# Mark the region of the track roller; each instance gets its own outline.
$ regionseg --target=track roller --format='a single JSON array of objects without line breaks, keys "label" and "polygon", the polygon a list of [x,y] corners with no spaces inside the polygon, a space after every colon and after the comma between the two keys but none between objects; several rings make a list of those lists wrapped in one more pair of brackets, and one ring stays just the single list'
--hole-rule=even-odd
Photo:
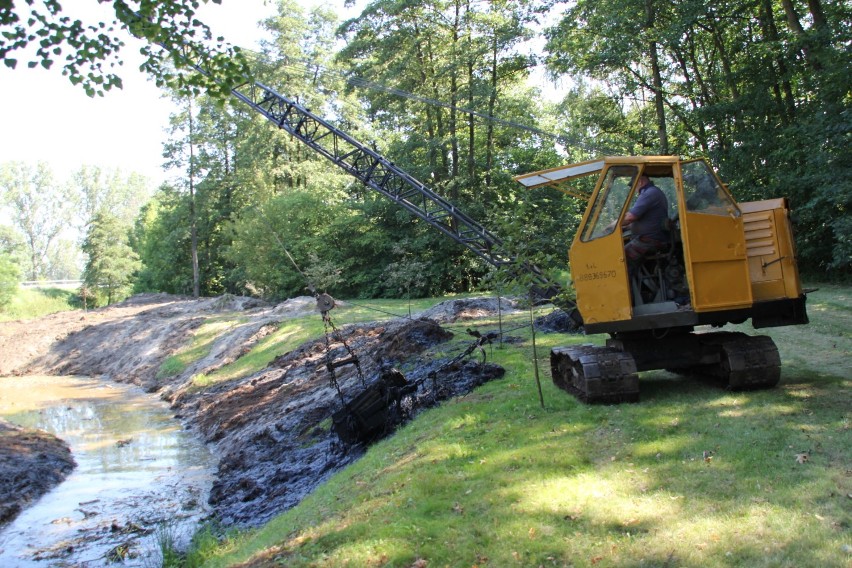
[{"label": "track roller", "polygon": [[551,362],[552,378],[555,385],[587,403],[607,403],[638,402],[639,398],[638,376],[635,361],[630,354],[613,348],[588,345],[554,348],[551,352]]},{"label": "track roller", "polygon": [[781,362],[778,350],[772,339],[767,336],[751,336],[741,333],[718,333],[708,343],[716,346],[719,351],[719,363],[703,369],[709,373],[726,381],[730,390],[750,390],[771,388],[776,386],[780,379]]}]

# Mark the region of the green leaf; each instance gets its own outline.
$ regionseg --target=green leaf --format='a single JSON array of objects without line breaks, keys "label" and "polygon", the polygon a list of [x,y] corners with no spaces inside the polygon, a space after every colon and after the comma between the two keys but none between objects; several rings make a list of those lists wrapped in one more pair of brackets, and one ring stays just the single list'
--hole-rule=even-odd
[{"label": "green leaf", "polygon": [[15,69],[17,64],[17,59],[5,58],[4,60],[4,64],[8,67],[12,69]]}]

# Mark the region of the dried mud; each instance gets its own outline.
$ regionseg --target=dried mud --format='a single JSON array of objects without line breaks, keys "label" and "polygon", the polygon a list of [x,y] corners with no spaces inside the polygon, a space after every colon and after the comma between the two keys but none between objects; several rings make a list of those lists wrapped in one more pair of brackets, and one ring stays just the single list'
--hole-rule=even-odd
[{"label": "dried mud", "polygon": [[[381,371],[392,365],[401,370],[412,384],[399,411],[406,419],[444,399],[462,394],[502,374],[501,368],[465,360],[453,362],[433,357],[430,350],[453,336],[437,323],[495,315],[498,301],[491,299],[454,300],[440,304],[417,319],[343,326],[328,348],[322,337],[276,357],[260,372],[200,389],[191,385],[194,374],[208,373],[248,353],[253,345],[287,319],[316,313],[314,298],[295,298],[273,307],[250,299],[232,297],[193,299],[160,294],[137,296],[107,309],[57,314],[29,322],[15,322],[0,329],[0,374],[78,374],[137,384],[168,399],[179,418],[206,441],[219,462],[217,476],[209,500],[215,514],[224,524],[257,525],[295,504],[336,471],[358,458],[365,448],[342,444],[331,426],[331,414],[379,378]],[[233,324],[216,338],[207,355],[173,378],[157,378],[162,361],[188,343],[194,330],[216,314],[226,315]],[[349,364],[335,370],[337,389],[331,380],[326,358],[337,361],[351,356],[346,346],[357,356],[360,368]],[[511,302],[502,299],[500,309],[511,310]]]}]

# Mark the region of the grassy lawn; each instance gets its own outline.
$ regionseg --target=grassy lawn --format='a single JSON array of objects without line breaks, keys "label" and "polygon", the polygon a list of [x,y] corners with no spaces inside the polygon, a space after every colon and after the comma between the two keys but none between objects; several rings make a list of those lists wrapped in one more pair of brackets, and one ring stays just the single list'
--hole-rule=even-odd
[{"label": "grassy lawn", "polygon": [[36,289],[19,288],[15,296],[8,305],[0,310],[0,321],[30,319],[61,311],[78,309],[76,290],[54,288]]},{"label": "grassy lawn", "polygon": [[[550,346],[603,340],[593,337],[536,334],[546,408],[540,408],[534,380],[532,348],[528,329],[512,332],[526,341],[493,349],[488,356],[508,369],[505,377],[443,406],[424,413],[393,436],[373,446],[364,458],[335,476],[302,503],[256,531],[234,535],[203,554],[208,565],[387,566],[849,566],[852,561],[852,390],[852,289],[826,286],[808,299],[812,325],[768,330],[778,343],[784,366],[780,387],[769,391],[731,393],[696,378],[683,378],[661,371],[642,373],[642,403],[616,406],[585,406],[551,385],[547,362]],[[519,314],[503,324],[510,328],[528,321],[528,314]],[[297,320],[282,327],[304,325]]]}]

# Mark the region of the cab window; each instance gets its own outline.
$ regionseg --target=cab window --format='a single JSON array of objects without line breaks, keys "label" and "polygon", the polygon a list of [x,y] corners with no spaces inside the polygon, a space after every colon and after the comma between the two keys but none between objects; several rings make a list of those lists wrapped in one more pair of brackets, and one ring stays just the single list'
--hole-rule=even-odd
[{"label": "cab window", "polygon": [[696,213],[739,217],[741,212],[708,165],[703,160],[682,163],[684,196],[687,210]]},{"label": "cab window", "polygon": [[639,169],[635,166],[612,166],[607,172],[599,192],[596,197],[589,217],[581,235],[581,240],[585,242],[611,234],[617,226],[621,213],[628,198]]}]

